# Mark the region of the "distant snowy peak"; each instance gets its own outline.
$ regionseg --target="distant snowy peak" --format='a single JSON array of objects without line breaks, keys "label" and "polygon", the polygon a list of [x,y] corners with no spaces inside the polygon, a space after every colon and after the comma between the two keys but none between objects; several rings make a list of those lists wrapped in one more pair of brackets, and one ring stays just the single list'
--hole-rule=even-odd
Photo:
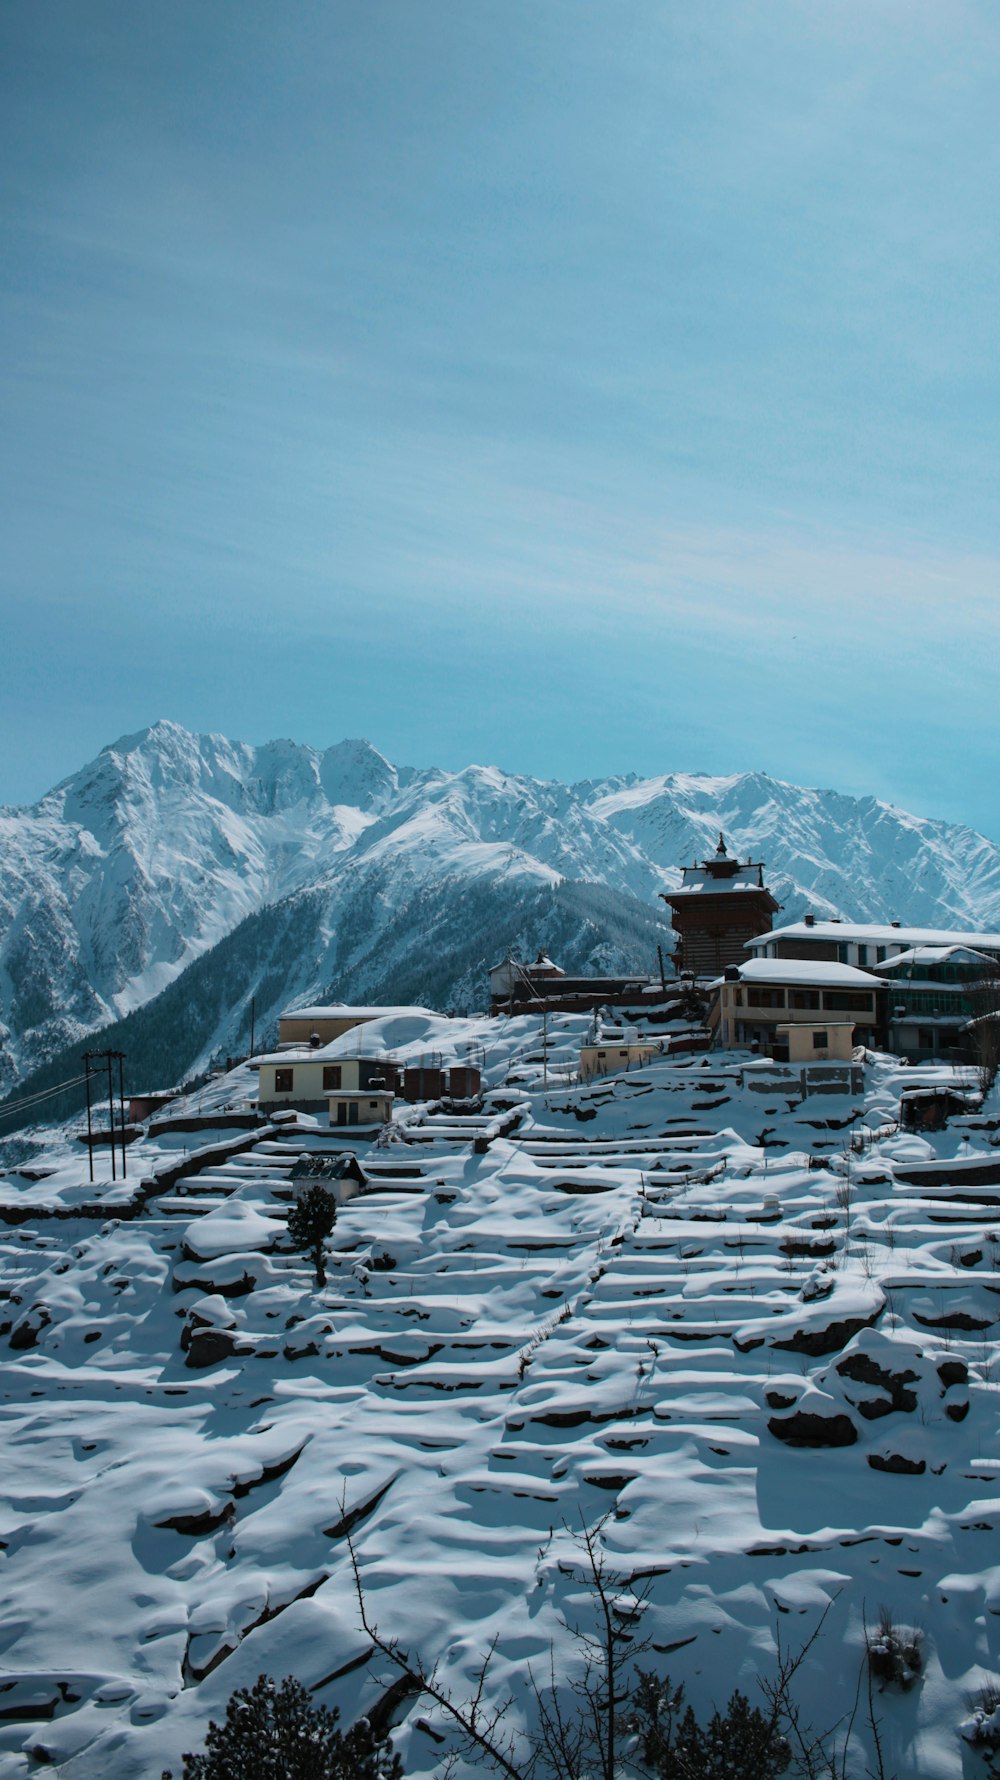
[{"label": "distant snowy peak", "polygon": [[284,738],[255,746],[161,721],[113,743],[29,809],[0,811],[0,1089],[94,1025],[141,1005],[255,913],[312,892],[326,940],[384,975],[386,934],[393,933],[392,970],[404,975],[420,952],[427,921],[401,919],[403,910],[460,907],[465,890],[487,897],[492,884],[511,920],[482,938],[487,951],[514,940],[530,943],[517,915],[546,887],[589,883],[657,910],[657,893],[677,883],[681,867],[714,851],[721,828],[732,851],[764,861],[767,881],[790,917],[805,911],[946,927],[1000,927],[1000,848],[970,830],[910,815],[878,800],[792,785],[760,773],[621,775],[568,786],[476,763],[459,770],[396,767],[367,740],[348,739],[322,750]]},{"label": "distant snowy peak", "polygon": [[363,811],[379,809],[400,789],[400,773],[375,747],[365,740],[353,739],[343,741],[326,749],[319,758],[318,778],[322,791],[331,804],[352,806]]}]

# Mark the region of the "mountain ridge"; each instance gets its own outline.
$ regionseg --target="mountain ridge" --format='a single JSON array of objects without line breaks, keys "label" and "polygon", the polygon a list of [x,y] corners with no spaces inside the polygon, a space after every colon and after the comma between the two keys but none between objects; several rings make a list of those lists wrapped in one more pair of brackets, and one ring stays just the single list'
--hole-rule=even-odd
[{"label": "mountain ridge", "polygon": [[[436,967],[426,973],[448,999],[482,1004],[489,947],[470,948],[466,923],[487,906],[490,938],[504,944],[503,906],[510,938],[519,935],[542,890],[594,885],[622,899],[621,924],[604,901],[606,968],[655,968],[652,958],[629,956],[627,934],[645,933],[650,945],[667,916],[657,894],[678,881],[681,866],[714,850],[720,828],[732,849],[765,860],[768,881],[785,910],[958,927],[1000,927],[1000,847],[966,826],[913,815],[879,799],[799,786],[763,773],[618,775],[566,784],[473,763],[459,770],[395,765],[370,742],[354,737],[320,750],[284,737],[255,746],[162,720],[115,741],[31,805],[0,808],[0,1093],[83,1036],[143,1008],[253,915],[308,895],[318,923],[307,953],[289,959],[288,976],[306,991],[393,993],[393,980],[419,978],[418,949],[433,939]],[[578,926],[559,926],[568,966],[579,969],[601,949],[578,897]],[[451,947],[457,958],[453,980],[436,964]],[[635,913],[639,904],[649,912],[648,930]]]}]

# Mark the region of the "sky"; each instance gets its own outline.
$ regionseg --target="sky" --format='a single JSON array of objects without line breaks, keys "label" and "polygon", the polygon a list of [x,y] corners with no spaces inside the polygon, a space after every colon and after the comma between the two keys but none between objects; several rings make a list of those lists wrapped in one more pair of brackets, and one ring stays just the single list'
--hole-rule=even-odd
[{"label": "sky", "polygon": [[0,12],[0,801],[31,801],[114,739],[161,718],[255,742],[283,735],[318,746],[362,734],[396,761],[457,768],[475,760],[566,781],[623,772],[763,770],[792,781],[875,795],[1000,836],[1000,353],[999,15],[994,0],[462,0],[175,0],[11,0]]}]

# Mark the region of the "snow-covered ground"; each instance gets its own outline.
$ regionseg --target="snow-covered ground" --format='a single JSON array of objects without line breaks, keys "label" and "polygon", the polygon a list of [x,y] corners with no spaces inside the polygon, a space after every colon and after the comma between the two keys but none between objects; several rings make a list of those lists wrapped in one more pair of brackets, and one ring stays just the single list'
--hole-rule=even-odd
[{"label": "snow-covered ground", "polygon": [[[495,1638],[489,1686],[527,1713],[531,1682],[576,1660],[566,1623],[589,1611],[576,1532],[595,1525],[611,1566],[649,1584],[647,1663],[682,1681],[699,1712],[772,1670],[777,1643],[796,1649],[828,1614],[797,1681],[804,1716],[846,1734],[866,1641],[882,1607],[923,1631],[924,1670],[909,1692],[877,1695],[887,1774],[949,1778],[979,1768],[957,1730],[979,1685],[1000,1666],[998,1361],[1000,1170],[992,1105],[927,1138],[897,1128],[900,1089],[950,1074],[869,1057],[863,1095],[798,1097],[790,1077],[732,1053],[654,1063],[583,1087],[571,1079],[586,1020],[550,1019],[547,1058],[538,1020],[427,1022],[405,1039],[410,1055],[484,1056],[488,1088],[481,1111],[401,1107],[393,1139],[357,1148],[371,1185],[340,1209],[324,1290],[285,1242],[284,1214],[298,1157],[347,1143],[315,1120],[243,1138],[239,1153],[195,1156],[199,1144],[241,1141],[234,1131],[164,1132],[129,1148],[129,1181],[90,1187],[80,1146],[56,1133],[42,1179],[0,1181],[0,1204],[31,1209],[29,1222],[0,1226],[8,1334],[4,1342],[0,1778],[55,1771],[82,1780],[154,1775],[196,1746],[236,1685],[293,1672],[351,1717],[375,1704],[393,1678],[360,1629],[343,1523],[349,1520],[373,1618],[414,1647],[461,1694]],[[410,1700],[394,1735],[410,1774],[437,1771],[446,1752],[439,1715],[422,1699]],[[206,1119],[246,1100],[253,1077],[238,1071],[196,1097]],[[864,1711],[855,1719],[846,1772],[860,1777],[872,1759]],[[78,1209],[106,1194],[105,1215]]]}]

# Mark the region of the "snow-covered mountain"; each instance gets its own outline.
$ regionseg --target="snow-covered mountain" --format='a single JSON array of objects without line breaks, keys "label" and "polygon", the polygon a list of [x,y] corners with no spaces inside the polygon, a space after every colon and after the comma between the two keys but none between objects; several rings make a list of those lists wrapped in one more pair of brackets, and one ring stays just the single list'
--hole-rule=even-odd
[{"label": "snow-covered mountain", "polygon": [[[140,1008],[252,918],[271,936],[266,964],[276,995],[302,988],[394,993],[407,981],[457,1005],[481,1003],[490,951],[514,938],[530,944],[536,932],[574,953],[567,960],[654,966],[655,922],[665,917],[656,892],[677,881],[681,865],[713,848],[720,827],[733,847],[766,860],[769,882],[791,916],[807,907],[855,918],[897,917],[908,922],[1000,926],[1000,848],[967,828],[910,816],[878,800],[796,787],[761,775],[622,777],[567,786],[473,765],[458,772],[395,767],[366,741],[345,741],[322,752],[287,740],[254,747],[162,722],[115,743],[30,808],[0,810],[0,1090],[85,1033]],[[566,898],[568,887],[600,885],[618,896],[626,926],[615,928],[608,905]],[[243,1002],[257,987],[250,970],[238,999]],[[647,911],[649,931],[639,933],[639,911]]]}]

